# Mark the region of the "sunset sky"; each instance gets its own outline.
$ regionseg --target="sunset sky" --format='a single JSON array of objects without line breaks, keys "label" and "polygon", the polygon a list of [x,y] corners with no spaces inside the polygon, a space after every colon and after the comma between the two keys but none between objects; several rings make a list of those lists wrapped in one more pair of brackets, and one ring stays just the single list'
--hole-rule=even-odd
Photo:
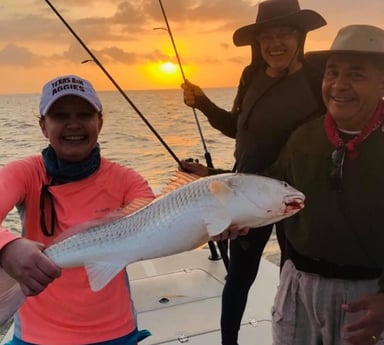
[{"label": "sunset sky", "polygon": [[[167,30],[153,30],[166,27],[158,0],[49,0],[122,88],[128,90],[178,88],[182,80],[180,71],[168,62],[177,63]],[[51,9],[45,0],[0,0],[0,94],[40,92],[42,84],[52,77],[72,73],[80,75],[92,81],[97,90],[116,90],[98,66],[94,62],[80,63],[90,57]],[[238,27],[255,22],[258,1],[252,0],[162,0],[187,79],[203,87],[236,86],[241,70],[249,61],[249,47],[235,47],[232,42],[232,34]],[[349,24],[370,24],[384,27],[384,0],[300,0],[301,7],[313,9],[322,14],[328,22],[327,26],[308,34],[306,50],[327,49],[339,28]]]}]

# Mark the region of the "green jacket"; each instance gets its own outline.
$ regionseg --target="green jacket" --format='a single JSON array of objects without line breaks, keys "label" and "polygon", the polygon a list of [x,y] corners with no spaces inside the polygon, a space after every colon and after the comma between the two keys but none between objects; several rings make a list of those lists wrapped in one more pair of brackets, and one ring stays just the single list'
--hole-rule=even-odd
[{"label": "green jacket", "polygon": [[[270,171],[271,175],[286,181],[306,195],[305,208],[294,216],[283,221],[284,226],[288,240],[299,254],[315,258],[319,258],[343,266],[356,266],[376,268],[384,268],[384,134],[381,127],[374,132],[364,141],[357,145],[358,155],[357,159],[351,160],[346,156],[343,166],[342,185],[342,192],[337,191],[330,183],[330,175],[333,165],[331,157],[334,148],[326,136],[323,125],[324,117],[306,123],[293,133],[282,152]],[[384,284],[380,284],[383,289]]]}]

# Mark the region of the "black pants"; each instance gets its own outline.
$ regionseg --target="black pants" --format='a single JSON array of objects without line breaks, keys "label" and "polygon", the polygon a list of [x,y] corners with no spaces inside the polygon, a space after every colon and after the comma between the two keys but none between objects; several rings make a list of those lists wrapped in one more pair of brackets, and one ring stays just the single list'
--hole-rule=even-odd
[{"label": "black pants", "polygon": [[[222,298],[221,327],[222,345],[237,345],[238,333],[241,324],[241,320],[246,306],[249,290],[256,277],[264,248],[270,237],[272,231],[273,225],[269,225],[255,229],[251,229],[248,235],[240,237],[238,239],[230,241],[230,254],[227,278],[223,291]],[[284,246],[285,238],[282,230],[277,226],[277,236],[281,250]]]}]

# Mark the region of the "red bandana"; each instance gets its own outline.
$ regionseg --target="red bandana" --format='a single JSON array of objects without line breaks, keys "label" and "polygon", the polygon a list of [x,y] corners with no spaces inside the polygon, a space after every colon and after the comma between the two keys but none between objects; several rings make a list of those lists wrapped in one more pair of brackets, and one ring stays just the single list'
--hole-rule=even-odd
[{"label": "red bandana", "polygon": [[335,147],[338,148],[345,146],[347,150],[349,158],[352,160],[357,158],[358,155],[356,147],[357,144],[363,141],[374,131],[379,127],[382,123],[384,112],[384,102],[382,99],[378,105],[376,109],[375,113],[371,118],[366,126],[360,133],[350,140],[345,144],[341,138],[337,129],[336,124],[333,118],[328,111],[326,115],[324,121],[324,127],[328,138]]}]

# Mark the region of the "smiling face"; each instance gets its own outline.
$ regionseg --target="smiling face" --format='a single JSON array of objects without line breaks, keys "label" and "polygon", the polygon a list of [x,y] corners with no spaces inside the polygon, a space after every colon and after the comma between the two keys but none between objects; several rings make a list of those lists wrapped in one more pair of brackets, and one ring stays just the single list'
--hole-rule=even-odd
[{"label": "smiling face", "polygon": [[293,73],[301,67],[301,63],[298,59],[299,51],[299,42],[300,32],[289,26],[274,26],[276,27],[265,28],[257,37],[257,41],[259,42],[262,56],[268,66],[266,72],[272,77],[278,77],[287,70],[289,74]]},{"label": "smiling face", "polygon": [[101,115],[95,109],[92,105],[82,98],[77,96],[68,95],[61,98],[52,104],[46,116],[42,117],[39,122],[42,132],[49,141],[59,159],[68,162],[77,162],[83,160],[89,155],[96,144],[103,122]]},{"label": "smiling face", "polygon": [[323,98],[328,110],[337,124],[339,128],[354,131],[363,129],[374,113],[379,101],[384,95],[384,66],[368,55],[348,54],[332,54],[328,59],[324,75],[322,87]]}]

